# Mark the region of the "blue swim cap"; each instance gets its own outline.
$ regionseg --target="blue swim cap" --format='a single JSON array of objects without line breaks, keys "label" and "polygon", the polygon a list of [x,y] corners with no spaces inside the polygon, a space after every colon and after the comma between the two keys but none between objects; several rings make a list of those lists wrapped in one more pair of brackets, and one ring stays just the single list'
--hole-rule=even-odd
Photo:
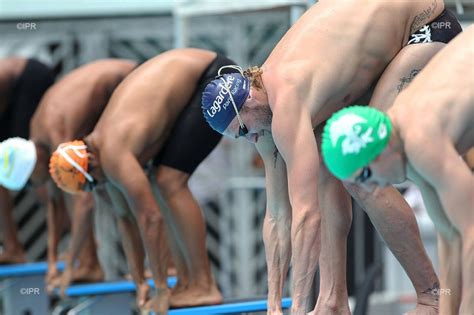
[{"label": "blue swim cap", "polygon": [[[249,94],[250,88],[249,79],[240,73],[229,73],[218,77],[209,83],[204,90],[202,96],[202,106],[203,114],[206,120],[212,128],[222,134],[236,115],[236,110],[239,112]],[[235,110],[229,95],[229,89],[236,106]],[[225,80],[227,88],[223,85]]]}]

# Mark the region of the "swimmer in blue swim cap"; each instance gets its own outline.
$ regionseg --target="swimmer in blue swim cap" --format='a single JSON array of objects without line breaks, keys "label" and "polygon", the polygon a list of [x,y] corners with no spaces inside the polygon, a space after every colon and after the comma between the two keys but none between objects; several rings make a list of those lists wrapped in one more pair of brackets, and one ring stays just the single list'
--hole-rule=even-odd
[{"label": "swimmer in blue swim cap", "polygon": [[[409,275],[418,297],[416,313],[434,313],[438,306],[437,297],[429,292],[439,281],[422,245],[413,212],[398,191],[392,185],[369,192],[357,184],[349,185],[331,175],[322,160],[319,149],[320,138],[324,123],[334,112],[354,104],[369,104],[357,102],[361,96],[370,94],[370,88],[375,87],[370,104],[384,110],[392,104],[395,98],[438,51],[462,30],[454,14],[444,9],[443,1],[421,0],[417,1],[374,1],[362,7],[358,1],[320,1],[309,9],[284,35],[260,68],[254,68],[244,71],[236,67],[233,75],[218,77],[204,91],[202,101],[203,114],[210,126],[218,132],[233,138],[244,137],[255,144],[265,164],[268,211],[264,234],[269,275],[268,314],[281,314],[281,289],[284,285],[288,262],[292,262],[293,297],[291,314],[306,314],[315,270],[320,260],[321,284],[318,302],[312,314],[349,314],[346,279],[346,240],[351,221],[351,201],[348,192],[359,202]],[[349,147],[369,143],[372,134],[365,129],[362,135],[359,124],[354,124],[353,135],[360,135],[365,142],[350,138],[345,143]],[[370,172],[365,171],[362,176],[368,177]],[[382,126],[380,137],[384,139]]]}]

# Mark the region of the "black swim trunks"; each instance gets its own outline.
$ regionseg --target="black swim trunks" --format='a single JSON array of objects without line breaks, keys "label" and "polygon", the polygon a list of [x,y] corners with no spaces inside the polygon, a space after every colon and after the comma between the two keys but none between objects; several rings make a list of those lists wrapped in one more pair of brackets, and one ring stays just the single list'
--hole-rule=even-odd
[{"label": "black swim trunks", "polygon": [[410,35],[407,45],[421,43],[439,42],[446,43],[450,42],[457,35],[462,32],[462,28],[459,22],[454,14],[449,10],[445,9],[437,18],[428,24],[424,25],[422,28]]},{"label": "black swim trunks", "polygon": [[[212,61],[199,80],[198,86],[193,95],[189,103],[177,119],[171,132],[162,149],[153,161],[153,166],[165,165],[187,173],[191,175],[198,166],[216,146],[221,139],[222,135],[214,131],[205,120],[201,107],[201,101],[202,93],[208,83],[216,77],[219,69],[223,66],[236,64],[235,62],[221,55],[217,55],[215,59]],[[231,69],[228,71],[221,72],[226,73],[236,71]]]},{"label": "black swim trunks", "polygon": [[54,83],[55,75],[53,70],[39,61],[32,59],[28,59],[22,74],[13,82],[6,111],[0,115],[0,141],[13,137],[29,138],[29,131],[30,121],[43,95],[50,86]]}]

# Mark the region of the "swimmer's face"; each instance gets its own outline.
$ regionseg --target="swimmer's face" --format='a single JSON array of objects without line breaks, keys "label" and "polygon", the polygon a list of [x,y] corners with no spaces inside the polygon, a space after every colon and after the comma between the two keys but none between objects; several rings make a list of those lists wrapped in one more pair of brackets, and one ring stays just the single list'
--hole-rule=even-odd
[{"label": "swimmer's face", "polygon": [[224,132],[224,135],[235,139],[243,137],[248,141],[252,143],[257,143],[259,137],[263,134],[265,130],[270,131],[271,127],[272,113],[267,101],[266,94],[262,93],[258,89],[251,88],[248,98],[240,110],[239,114],[241,119],[247,130],[247,133],[243,132],[245,128],[241,128],[237,115],[232,121]]},{"label": "swimmer's face", "polygon": [[372,192],[376,186],[386,187],[392,184],[399,184],[406,180],[405,161],[399,154],[388,152],[388,150],[384,150],[372,163],[356,171],[347,181],[353,183],[361,184],[367,191]]},{"label": "swimmer's face", "polygon": [[[264,132],[254,128],[255,124],[249,120],[246,120],[250,123],[243,121],[245,128],[241,128],[241,127],[237,118],[234,119],[230,124],[223,134],[228,137],[235,138],[233,139],[243,138],[252,143],[257,143],[259,136]],[[246,133],[243,131],[246,130]]]}]

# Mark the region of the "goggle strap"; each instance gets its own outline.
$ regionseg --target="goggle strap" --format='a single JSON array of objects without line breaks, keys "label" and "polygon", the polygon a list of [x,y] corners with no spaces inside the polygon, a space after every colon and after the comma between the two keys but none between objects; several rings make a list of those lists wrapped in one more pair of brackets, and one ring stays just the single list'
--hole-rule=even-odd
[{"label": "goggle strap", "polygon": [[59,154],[65,158],[67,162],[71,165],[82,174],[84,175],[86,179],[90,182],[94,182],[94,180],[92,176],[80,166],[77,162],[72,159],[66,151],[67,149],[71,149],[76,155],[82,158],[84,154],[77,150],[87,149],[87,146],[64,146],[66,147],[59,146],[57,150]]},{"label": "goggle strap", "polygon": [[[232,95],[229,87],[228,86],[226,81],[221,77],[220,79],[222,80],[224,88],[226,89],[229,94],[230,99],[234,109],[236,113],[237,118],[240,126],[243,130],[245,127],[242,120],[241,119],[240,115],[235,102]],[[221,68],[222,70],[222,67]]]}]

